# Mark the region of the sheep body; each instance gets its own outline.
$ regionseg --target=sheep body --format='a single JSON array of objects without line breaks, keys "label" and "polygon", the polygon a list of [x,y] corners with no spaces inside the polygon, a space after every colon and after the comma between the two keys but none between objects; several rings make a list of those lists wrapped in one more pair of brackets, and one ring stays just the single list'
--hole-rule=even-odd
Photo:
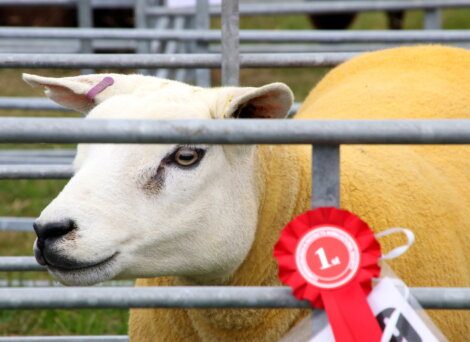
[{"label": "sheep body", "polygon": [[[341,151],[341,206],[359,215],[377,232],[393,226],[409,227],[417,236],[415,245],[405,255],[389,263],[394,271],[410,286],[470,286],[470,191],[470,146],[342,146]],[[330,72],[307,97],[296,119],[441,119],[470,118],[470,53],[461,49],[436,46],[420,46],[393,49],[365,54],[342,65]],[[272,257],[272,248],[282,227],[295,216],[308,209],[310,196],[310,146],[260,146],[257,153],[258,161],[254,175],[257,179],[262,200],[256,238],[248,257],[233,276],[221,285],[279,285],[276,266]],[[130,336],[133,341],[177,340],[230,341],[238,340],[255,341],[276,341],[307,313],[301,310],[182,310],[145,309],[131,311]],[[470,333],[470,313],[463,311],[429,311],[431,317],[451,341],[463,341]],[[185,279],[174,278],[138,279],[137,286],[189,285]],[[382,245],[385,251],[402,242],[397,237],[384,239]]]}]

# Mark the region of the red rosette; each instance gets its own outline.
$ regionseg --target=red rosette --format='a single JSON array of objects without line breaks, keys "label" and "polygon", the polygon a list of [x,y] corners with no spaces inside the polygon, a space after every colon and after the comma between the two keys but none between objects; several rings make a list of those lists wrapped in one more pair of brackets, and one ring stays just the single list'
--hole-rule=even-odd
[{"label": "red rosette", "polygon": [[308,300],[315,308],[325,308],[334,334],[337,341],[380,341],[381,330],[367,302],[367,296],[372,290],[372,278],[380,276],[379,259],[381,255],[380,246],[369,226],[357,216],[348,211],[335,208],[319,208],[299,215],[284,228],[279,239],[274,248],[274,255],[279,267],[279,277],[282,282],[292,288],[294,296],[301,300]]}]

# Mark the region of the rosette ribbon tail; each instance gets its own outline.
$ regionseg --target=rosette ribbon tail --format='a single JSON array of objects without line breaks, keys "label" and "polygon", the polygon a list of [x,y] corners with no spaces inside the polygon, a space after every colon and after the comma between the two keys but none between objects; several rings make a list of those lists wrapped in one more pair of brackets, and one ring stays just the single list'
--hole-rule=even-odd
[{"label": "rosette ribbon tail", "polygon": [[380,342],[382,333],[381,329],[367,301],[367,296],[357,280],[357,278],[346,285],[335,289],[321,289],[320,293],[336,342]]}]

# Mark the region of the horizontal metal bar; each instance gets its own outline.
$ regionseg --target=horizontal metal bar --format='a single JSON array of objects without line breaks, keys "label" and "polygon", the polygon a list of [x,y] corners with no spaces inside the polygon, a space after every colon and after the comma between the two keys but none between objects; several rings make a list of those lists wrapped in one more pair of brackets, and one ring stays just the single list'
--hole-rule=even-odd
[{"label": "horizontal metal bar", "polygon": [[[406,0],[376,0],[372,1],[341,1],[309,2],[270,3],[240,4],[240,15],[248,16],[251,15],[275,15],[306,14],[344,13],[353,12],[380,11],[405,10],[414,10],[440,8],[457,8],[470,7],[470,1],[466,0],[416,0],[412,1]],[[150,7],[146,10],[147,15],[155,16],[178,15],[194,15],[194,8],[177,8],[155,7]],[[210,15],[220,15],[220,7],[210,7]]]},{"label": "horizontal metal bar", "polygon": [[70,165],[72,161],[70,158],[55,158],[31,157],[26,160],[21,156],[13,157],[2,157],[0,154],[0,165],[6,165],[11,166],[18,165],[22,167],[24,166],[33,167],[36,165],[48,165],[52,164],[61,165]]},{"label": "horizontal metal bar", "polygon": [[[67,308],[104,307],[108,308],[115,307],[121,308],[130,307],[169,307],[173,306],[194,307],[223,307],[227,305],[237,307],[273,307],[301,307],[302,304],[290,296],[290,290],[286,288],[272,287],[227,287],[228,293],[224,293],[221,287],[189,287],[157,288],[152,292],[144,291],[134,296],[134,292],[140,290],[135,288],[120,288],[118,293],[108,297],[105,290],[90,298],[87,294],[95,288],[76,288],[86,291],[78,294],[64,292],[62,288],[58,289],[57,297],[47,300],[48,296],[52,296],[53,288],[36,288],[44,294],[39,295],[43,300],[26,299],[26,305],[21,299],[20,291],[12,293],[18,298],[9,302],[9,289],[0,289],[0,308],[6,309],[21,308]],[[423,306],[431,308],[441,308],[470,309],[470,288],[416,288],[411,290]],[[39,265],[33,257],[0,257],[0,272],[25,271],[46,271],[45,267]],[[259,289],[265,289],[269,295],[265,297],[261,296],[259,303],[256,294],[263,291]],[[215,291],[214,296],[214,302],[210,301],[211,291]],[[277,291],[281,302],[276,302],[277,295],[273,294]],[[60,298],[64,299],[63,305]],[[191,292],[193,288],[196,292]],[[241,289],[241,293],[236,291]],[[251,293],[250,289],[255,289]],[[164,293],[159,293],[160,289]]]},{"label": "horizontal metal bar", "polygon": [[[45,6],[49,5],[58,6],[71,7],[71,6],[75,7],[80,0],[0,0],[0,7],[15,6]],[[127,8],[131,9],[134,5],[134,0],[91,0],[92,8],[108,8],[112,9],[121,8]]]},{"label": "horizontal metal bar", "polygon": [[[161,308],[225,308],[229,307],[238,308],[309,308],[308,302],[297,300],[291,293],[291,289],[286,287],[202,287],[192,286],[188,287],[95,287],[41,288],[0,288],[0,309],[48,309],[55,308],[59,309],[84,308],[148,308],[152,307]],[[435,309],[470,309],[470,288],[411,288],[411,293],[423,307]]]},{"label": "horizontal metal bar", "polygon": [[24,165],[18,164],[20,165],[0,165],[0,179],[66,179],[70,178],[73,174],[73,169],[72,165],[46,165],[48,164],[42,165],[36,164]]},{"label": "horizontal metal bar", "polygon": [[38,157],[55,159],[56,158],[74,158],[76,153],[76,149],[64,149],[59,149],[4,149],[6,150],[0,149],[0,158],[17,157],[22,157],[26,159],[31,158],[40,158]]},{"label": "horizontal metal bar", "polygon": [[[436,0],[394,1],[391,0],[387,1],[330,1],[327,3],[315,3],[311,4],[307,3],[273,4],[269,3],[247,4],[241,4],[240,9],[240,15],[265,15],[269,14],[273,15],[292,14],[319,13],[335,13],[363,11],[403,10],[420,9],[447,8],[461,8],[470,6],[470,1],[466,0]],[[46,5],[65,6],[76,6],[77,0],[0,0],[0,6],[42,6]],[[157,7],[149,7],[146,14],[155,15],[194,15],[194,8],[179,8]],[[92,0],[92,7],[97,8],[133,8],[134,4],[134,0]],[[220,15],[220,7],[210,7],[211,15]]]},{"label": "horizontal metal bar", "polygon": [[[161,67],[168,68],[219,68],[221,64],[221,54],[105,54],[53,54],[49,55],[43,54],[0,54],[0,68],[62,68],[66,69],[85,68],[157,68]],[[335,66],[357,55],[353,53],[300,53],[294,54],[290,53],[268,54],[240,54],[240,60],[241,66],[246,68],[273,67],[297,67],[320,66]]]},{"label": "horizontal metal bar", "polygon": [[[35,218],[29,217],[0,217],[0,231],[6,231],[29,232],[33,232],[32,226]],[[22,262],[19,259],[18,262]],[[1,261],[1,256],[0,259]]]},{"label": "horizontal metal bar", "polygon": [[[430,30],[426,31],[420,30],[393,31],[381,30],[334,31],[284,30],[240,30],[240,41],[245,42],[286,42],[293,43],[310,42],[333,43],[419,43],[442,42],[470,42],[470,36],[468,30]],[[1,27],[0,32],[0,38],[31,39],[94,39],[145,40],[197,41],[219,42],[221,38],[221,32],[217,30],[160,29],[108,29],[86,28],[55,28]]]},{"label": "horizontal metal bar", "polygon": [[68,149],[54,150],[56,149],[42,150],[22,150],[18,149],[16,150],[0,150],[0,165],[19,165],[17,164],[26,165],[32,167],[36,164],[42,165],[47,164],[70,165],[72,162],[76,151]]},{"label": "horizontal metal bar", "polygon": [[0,272],[12,272],[35,271],[44,271],[47,269],[43,266],[39,265],[34,257],[25,256],[15,257],[6,256],[4,257],[0,257]]},{"label": "horizontal metal bar", "polygon": [[[0,97],[0,109],[10,109],[33,110],[47,110],[68,111],[72,111],[68,109],[61,106],[50,100],[45,98],[23,97]],[[297,112],[301,103],[295,102],[290,111],[290,116]]]},{"label": "horizontal metal bar", "polygon": [[20,97],[0,97],[0,108],[5,109],[10,109],[33,110],[48,110],[71,111],[63,107],[48,99],[44,98]]},{"label": "horizontal metal bar", "polygon": [[122,335],[105,335],[89,336],[84,335],[80,336],[18,336],[4,337],[0,337],[0,342],[102,342],[125,342],[129,341],[128,336]]},{"label": "horizontal metal bar", "polygon": [[7,287],[43,287],[58,286],[62,286],[60,285],[56,285],[55,281],[49,280],[28,280],[20,278],[21,279],[0,279],[0,288]]},{"label": "horizontal metal bar", "polygon": [[0,119],[0,143],[77,143],[81,142],[96,143],[197,143],[220,144],[470,144],[470,120],[334,120],[264,120],[260,119],[214,120],[113,120],[69,118],[28,118],[10,117]]},{"label": "horizontal metal bar", "polygon": [[[349,52],[353,53],[368,52],[390,48],[410,46],[416,45],[413,43],[339,43],[335,44],[321,43],[244,43],[240,45],[240,53],[315,53],[323,52],[326,53],[333,53]],[[465,42],[460,43],[445,43],[450,46],[466,49],[470,49],[470,44]],[[210,44],[208,52],[213,53],[220,53],[221,49],[221,44]]]},{"label": "horizontal metal bar", "polygon": [[[36,39],[26,38],[22,39],[12,38],[2,38],[0,41],[0,53],[44,53],[48,54],[55,53],[74,53],[85,52],[82,48],[80,40],[66,39]],[[127,51],[134,52],[136,49],[138,41],[134,40],[109,40],[94,39],[92,42],[93,51],[107,51],[111,50],[111,52],[118,51]]]},{"label": "horizontal metal bar", "polygon": [[[24,288],[33,287],[62,287],[63,285],[56,281],[51,279],[47,280],[42,279],[36,280],[31,280],[20,278],[13,279],[0,279],[0,288],[9,287],[9,288],[16,287],[26,287]],[[113,286],[125,286],[129,287],[134,285],[134,280],[112,280],[101,283],[95,286],[108,286],[106,287]]]}]

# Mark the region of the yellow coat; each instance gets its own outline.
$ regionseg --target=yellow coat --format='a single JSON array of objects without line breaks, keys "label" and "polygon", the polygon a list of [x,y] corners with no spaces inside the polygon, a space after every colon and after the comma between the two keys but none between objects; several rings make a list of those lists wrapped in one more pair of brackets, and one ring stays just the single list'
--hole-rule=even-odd
[{"label": "yellow coat", "polygon": [[[389,263],[394,271],[410,286],[470,286],[470,146],[399,146],[342,146],[341,151],[341,206],[359,215],[377,231],[396,226],[407,227],[413,230],[417,238],[415,244],[405,255]],[[470,118],[470,52],[461,49],[435,46],[421,46],[386,50],[365,54],[339,66],[327,75],[309,95],[296,118],[351,119]],[[258,229],[254,245],[247,259],[226,285],[278,285],[276,266],[272,257],[272,248],[282,227],[296,215],[308,209],[310,194],[310,146],[260,146],[258,153],[259,159],[257,173],[262,199]],[[306,312],[299,310],[217,310],[146,309],[131,311],[130,334],[132,341],[275,341],[288,331]],[[431,318],[451,341],[465,341],[470,335],[470,313],[466,311],[430,311]],[[149,286],[181,284],[182,280],[174,278],[138,279],[137,286]],[[401,242],[396,238],[387,238],[381,243],[386,251]]]}]

